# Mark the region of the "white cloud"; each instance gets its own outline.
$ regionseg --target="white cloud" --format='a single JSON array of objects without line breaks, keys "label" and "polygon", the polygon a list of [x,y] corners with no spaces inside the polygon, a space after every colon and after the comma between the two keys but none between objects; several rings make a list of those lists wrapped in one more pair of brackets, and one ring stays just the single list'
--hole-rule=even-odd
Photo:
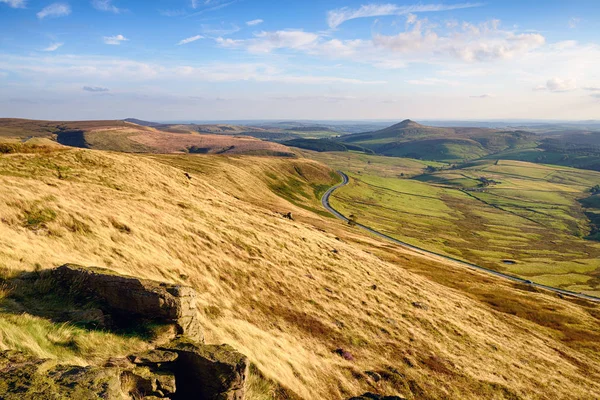
[{"label": "white cloud", "polygon": [[200,35],[196,35],[196,36],[189,37],[180,41],[177,45],[182,45],[190,43],[204,38],[204,37]]},{"label": "white cloud", "polygon": [[412,13],[425,12],[431,12],[452,10],[477,7],[482,3],[462,3],[453,5],[433,4],[427,5],[419,4],[407,6],[400,6],[393,4],[373,4],[363,5],[357,9],[353,9],[346,7],[329,11],[327,17],[327,21],[330,28],[336,28],[340,25],[349,20],[360,18],[395,15],[404,15]]},{"label": "white cloud", "polygon": [[25,8],[26,5],[26,1],[24,0],[0,0],[0,3],[4,3],[13,8]]},{"label": "white cloud", "polygon": [[545,85],[540,85],[534,88],[534,90],[539,91],[562,92],[566,92],[574,90],[577,88],[576,81],[573,79],[564,79],[555,77],[548,80]]},{"label": "white cloud", "polygon": [[42,50],[45,51],[50,52],[55,51],[62,46],[63,46],[64,43],[53,43],[44,49]]},{"label": "white cloud", "polygon": [[470,98],[483,99],[491,98],[495,97],[494,95],[490,94],[483,94],[481,95],[475,95],[469,96]]},{"label": "white cloud", "polygon": [[339,76],[307,75],[291,73],[271,65],[259,63],[215,63],[193,66],[186,65],[172,66],[140,62],[126,59],[117,59],[109,57],[95,57],[73,56],[20,57],[0,54],[0,69],[12,73],[25,77],[37,77],[42,76],[57,83],[83,79],[97,81],[106,84],[110,82],[121,85],[125,82],[158,82],[162,84],[166,82],[183,82],[187,84],[192,81],[205,82],[237,82],[241,81],[274,82],[292,84],[321,85],[325,84],[362,85],[377,85],[387,83],[382,80],[366,80]]},{"label": "white cloud", "polygon": [[316,33],[297,30],[264,31],[254,34],[253,38],[232,40],[220,37],[215,40],[223,47],[243,48],[252,53],[268,53],[277,50],[292,50],[331,59],[348,59],[360,63],[366,63],[381,69],[392,69],[403,68],[412,63],[421,63],[438,64],[458,61],[462,63],[493,62],[514,59],[539,49],[545,44],[545,38],[537,33],[518,33],[500,28],[500,21],[492,20],[476,25],[468,23],[457,24],[455,29],[448,30],[436,24],[431,24],[425,19],[410,18],[411,24],[407,24],[406,30],[395,35],[376,34],[370,39],[342,40],[330,37],[330,33]]},{"label": "white cloud", "polygon": [[117,7],[112,4],[112,0],[92,0],[92,4],[94,8],[101,11],[105,11],[112,12],[116,14],[123,12],[124,10]]},{"label": "white cloud", "polygon": [[47,17],[57,17],[66,16],[71,13],[71,9],[69,5],[65,3],[54,3],[44,8],[36,14],[39,19],[43,19]]},{"label": "white cloud", "polygon": [[216,39],[217,43],[223,47],[246,47],[250,52],[257,53],[267,53],[277,49],[285,48],[294,49],[307,49],[316,43],[319,38],[318,34],[306,32],[299,30],[284,30],[282,31],[275,31],[269,32],[263,31],[255,34],[253,39],[239,40],[225,39],[221,37]]},{"label": "white cloud", "polygon": [[129,40],[122,35],[120,33],[119,35],[111,36],[107,36],[103,37],[103,40],[105,44],[112,45],[120,45],[122,41],[127,41]]},{"label": "white cloud", "polygon": [[587,91],[600,92],[600,87],[583,87],[582,89],[586,90]]},{"label": "white cloud", "polygon": [[572,29],[576,28],[581,21],[581,19],[579,18],[573,17],[569,19],[568,23],[568,27]]},{"label": "white cloud", "polygon": [[509,59],[540,47],[545,43],[545,39],[542,35],[535,33],[525,33],[519,34],[499,29],[499,20],[493,20],[477,25],[463,23],[459,30],[451,31],[444,35],[439,34],[427,25],[427,20],[420,20],[412,23],[412,29],[391,36],[376,34],[373,38],[374,45],[398,53],[426,56],[439,58],[444,57],[457,58],[465,62],[489,61]]},{"label": "white cloud", "polygon": [[417,16],[414,14],[410,13],[408,14],[407,15],[406,20],[407,24],[412,24],[416,22],[417,20]]},{"label": "white cloud", "polygon": [[246,25],[251,26],[255,26],[260,24],[264,22],[262,19],[254,19],[256,20],[251,20],[246,22]]}]

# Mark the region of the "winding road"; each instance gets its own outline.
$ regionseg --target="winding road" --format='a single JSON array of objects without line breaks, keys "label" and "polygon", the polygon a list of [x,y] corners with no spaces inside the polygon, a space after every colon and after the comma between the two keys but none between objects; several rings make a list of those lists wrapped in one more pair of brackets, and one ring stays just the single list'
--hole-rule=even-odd
[{"label": "winding road", "polygon": [[[417,252],[418,253],[436,257],[451,261],[466,267],[477,270],[499,277],[510,280],[514,282],[526,284],[539,288],[551,291],[559,294],[576,297],[600,303],[600,298],[593,296],[557,288],[536,283],[530,281],[519,277],[503,273],[467,262],[418,247],[399,240],[361,224],[357,223],[354,225],[376,236],[394,243],[400,246]],[[348,223],[349,219],[331,206],[329,200],[331,195],[338,189],[349,184],[349,179],[347,175],[341,171],[336,171],[343,179],[342,183],[332,187],[324,194],[321,200],[323,207],[338,218]]]}]

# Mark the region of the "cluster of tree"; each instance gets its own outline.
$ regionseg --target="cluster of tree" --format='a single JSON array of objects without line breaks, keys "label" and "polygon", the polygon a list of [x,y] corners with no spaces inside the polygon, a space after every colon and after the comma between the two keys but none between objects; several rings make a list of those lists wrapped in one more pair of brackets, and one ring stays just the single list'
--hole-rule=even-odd
[{"label": "cluster of tree", "polygon": [[502,183],[485,177],[481,177],[477,179],[481,182],[477,185],[480,187],[487,187],[491,185],[494,185]]},{"label": "cluster of tree", "polygon": [[590,190],[591,193],[595,195],[596,194],[600,194],[600,185],[597,185],[593,186]]}]

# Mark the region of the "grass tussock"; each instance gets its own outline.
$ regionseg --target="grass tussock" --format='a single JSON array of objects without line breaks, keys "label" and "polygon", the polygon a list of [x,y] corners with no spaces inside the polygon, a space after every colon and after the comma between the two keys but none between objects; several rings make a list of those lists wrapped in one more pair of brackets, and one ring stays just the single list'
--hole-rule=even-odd
[{"label": "grass tussock", "polygon": [[[207,156],[142,156],[74,150],[42,155],[14,155],[0,158],[0,185],[5,191],[0,200],[0,266],[11,272],[50,268],[68,262],[106,267],[118,272],[147,278],[188,284],[196,288],[207,342],[228,343],[249,357],[260,373],[250,374],[249,398],[345,398],[368,391],[402,395],[408,398],[592,398],[600,396],[600,350],[593,334],[600,328],[597,307],[568,302],[546,294],[514,290],[502,281],[394,247],[309,210],[319,206],[313,185],[333,184],[331,170],[311,160]],[[62,362],[94,363],[115,354],[126,354],[144,343],[140,339],[54,323],[43,317],[19,313],[6,297],[0,304],[0,347],[21,349]],[[23,226],[24,211],[41,199],[52,199],[41,205],[56,212],[55,220],[45,221],[48,231],[61,234],[41,234]],[[270,190],[274,183],[287,183],[294,178],[302,192],[294,203]],[[90,233],[68,228],[74,218],[90,227]],[[56,165],[70,168],[67,180],[56,177]],[[293,212],[294,222],[281,217],[281,212]],[[131,233],[123,232],[113,221],[126,225]],[[427,305],[427,309],[413,306],[416,301]]]}]

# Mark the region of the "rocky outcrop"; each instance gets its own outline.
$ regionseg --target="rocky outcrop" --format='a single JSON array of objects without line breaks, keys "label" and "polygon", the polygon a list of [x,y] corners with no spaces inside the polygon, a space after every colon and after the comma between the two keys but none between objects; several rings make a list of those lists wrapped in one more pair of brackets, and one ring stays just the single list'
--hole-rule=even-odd
[{"label": "rocky outcrop", "polygon": [[[188,287],[118,275],[109,270],[67,264],[36,277],[32,275],[19,278],[22,297],[26,294],[31,297],[36,295],[35,287],[46,287],[45,296],[64,297],[68,310],[45,310],[51,318],[59,317],[60,321],[71,318],[79,322],[90,322],[90,329],[115,329],[118,334],[123,326],[139,328],[147,324],[153,327],[154,338],[150,345],[151,349],[142,353],[110,358],[101,366],[89,366],[57,365],[52,361],[37,359],[15,351],[0,352],[0,399],[136,399],[140,398],[159,399],[243,400],[249,363],[247,358],[228,345],[204,345],[196,305],[196,291]],[[125,330],[129,335],[136,331]]]},{"label": "rocky outcrop", "polygon": [[0,399],[11,400],[66,399],[128,399],[132,398],[121,389],[120,369],[116,368],[69,366],[65,365],[52,366],[52,363],[46,360],[35,358],[16,351],[2,351],[0,355]]},{"label": "rocky outcrop", "polygon": [[192,398],[218,400],[240,400],[244,399],[245,385],[249,363],[247,358],[228,345],[199,345],[184,339],[176,341],[165,349],[177,353],[179,357],[177,361],[178,392],[187,398]]},{"label": "rocky outcrop", "polygon": [[72,264],[66,264],[52,271],[53,277],[64,287],[69,288],[70,293],[76,296],[91,296],[104,305],[107,310],[116,320],[120,318],[129,321],[134,318],[158,321],[165,324],[175,324],[177,333],[202,340],[202,331],[198,318],[196,306],[196,293],[191,287],[154,281],[119,275],[110,270],[93,267],[88,268]]},{"label": "rocky outcrop", "polygon": [[194,400],[243,400],[249,363],[246,357],[227,345],[206,345],[186,339],[179,339],[160,349],[153,349],[141,354],[136,354],[123,358],[111,358],[103,367],[93,366],[53,365],[52,361],[32,357],[16,351],[0,351],[0,399],[12,400],[45,398],[50,399],[135,399],[142,398]]}]

